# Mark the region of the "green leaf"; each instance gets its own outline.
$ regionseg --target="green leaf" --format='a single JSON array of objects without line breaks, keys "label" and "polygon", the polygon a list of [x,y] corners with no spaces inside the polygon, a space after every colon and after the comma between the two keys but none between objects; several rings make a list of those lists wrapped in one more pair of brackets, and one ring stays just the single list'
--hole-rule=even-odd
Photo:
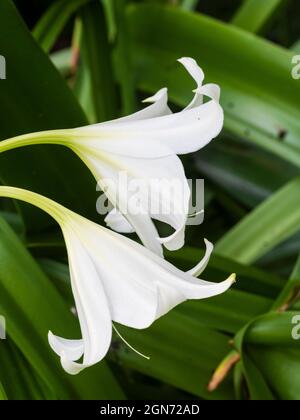
[{"label": "green leaf", "polygon": [[[184,12],[177,8],[152,5],[138,5],[130,7],[128,15],[128,24],[131,29],[134,44],[133,53],[135,58],[136,74],[138,86],[148,92],[153,92],[164,86],[168,86],[171,98],[176,104],[185,105],[190,98],[193,84],[176,61],[180,56],[190,56],[195,58],[204,69],[207,80],[220,84],[222,91],[222,102],[225,112],[225,130],[240,139],[245,139],[289,161],[300,168],[300,123],[298,111],[300,84],[291,77],[291,62],[293,53],[240,29],[199,14]],[[174,39],[174,28],[176,28],[176,43]]]},{"label": "green leaf", "polygon": [[74,337],[79,336],[78,322],[71,313],[70,309],[21,243],[6,223],[0,219],[0,292],[1,296],[0,307],[0,312],[7,320],[7,334],[19,348],[36,373],[57,398],[70,399],[77,398],[81,399],[122,398],[122,393],[109,370],[104,362],[75,377],[66,374],[60,365],[59,359],[49,347],[47,336],[49,329],[61,336]]},{"label": "green leaf", "polygon": [[222,188],[228,194],[251,210],[267,198],[291,179],[299,175],[299,170],[287,162],[261,150],[249,143],[241,145],[241,143],[222,137],[217,141],[213,142],[198,153],[195,157],[195,168],[215,185]]},{"label": "green leaf", "polygon": [[260,267],[267,271],[276,271],[281,276],[288,277],[295,263],[295,259],[298,257],[300,246],[300,233],[297,233],[291,237],[277,246],[263,257],[259,259],[258,263]]},{"label": "green leaf", "polygon": [[245,351],[242,357],[243,371],[246,378],[251,400],[260,400],[271,401],[276,400],[266,381],[263,375],[249,356]]},{"label": "green leaf", "polygon": [[299,349],[286,349],[268,348],[259,346],[249,350],[251,357],[259,368],[269,385],[275,395],[277,400],[284,400],[282,401],[290,400],[299,401],[300,377],[298,374],[300,368]]},{"label": "green leaf", "polygon": [[71,304],[73,303],[73,298],[72,291],[70,285],[70,274],[68,265],[62,263],[47,259],[39,259],[37,261],[41,267],[43,271],[52,282],[63,297],[65,301]]},{"label": "green leaf", "polygon": [[0,376],[3,390],[5,395],[4,399],[24,400],[29,399],[35,394],[36,388],[36,384],[33,388],[32,383],[26,382],[23,376],[24,371],[29,368],[26,360],[22,360],[23,364],[20,364],[20,354],[8,335],[5,340],[0,341],[0,356],[1,360],[0,369]]},{"label": "green leaf", "polygon": [[24,226],[23,221],[20,214],[14,212],[6,211],[0,211],[0,215],[13,229],[20,237],[24,237]]},{"label": "green leaf", "polygon": [[298,40],[291,48],[291,50],[298,54],[300,54],[300,40]]},{"label": "green leaf", "polygon": [[109,39],[110,41],[114,41],[118,30],[117,27],[114,4],[115,6],[114,0],[99,0],[103,5],[105,13],[108,29]]},{"label": "green leaf", "polygon": [[51,60],[54,65],[62,75],[64,77],[68,76],[70,74],[71,68],[72,52],[70,48],[66,48],[55,52],[50,55]]},{"label": "green leaf", "polygon": [[236,400],[244,400],[243,385],[243,378],[244,380],[243,373],[243,366],[241,361],[237,363],[234,368],[234,382],[235,396]]},{"label": "green leaf", "polygon": [[300,185],[300,177],[293,180],[264,202],[239,223],[222,238],[217,245],[216,250],[221,255],[233,258],[242,263],[249,264],[255,261],[277,245],[297,232],[300,228],[300,211],[299,213],[300,199],[299,191]]},{"label": "green leaf", "polygon": [[74,13],[81,7],[91,0],[57,0],[49,7],[37,24],[33,30],[33,34],[35,38],[45,52],[49,52],[52,48],[57,40],[59,36]]},{"label": "green leaf", "polygon": [[136,100],[135,91],[134,76],[131,53],[130,46],[130,40],[128,28],[126,24],[126,17],[125,12],[126,0],[111,0],[114,5],[115,13],[118,30],[116,41],[115,56],[115,63],[116,73],[121,87],[122,103],[122,111],[125,116],[136,111]]},{"label": "green leaf", "polygon": [[182,0],[181,8],[184,10],[192,10],[196,9],[197,6],[199,2],[199,0]]},{"label": "green leaf", "polygon": [[[81,60],[80,65],[84,74],[82,83],[87,85],[85,89],[77,86],[76,90],[80,93],[82,88],[84,93],[87,90],[89,96],[88,101],[88,112],[93,115],[89,115],[91,122],[99,122],[114,119],[117,115],[117,106],[116,89],[114,81],[114,75],[112,66],[111,47],[108,40],[106,21],[103,8],[98,0],[93,0],[83,8],[80,14],[82,21]],[[80,101],[84,104],[86,102]]]},{"label": "green leaf", "polygon": [[206,326],[214,329],[223,331],[227,333],[234,334],[253,318],[260,314],[262,314],[269,310],[271,303],[268,299],[255,295],[239,291],[233,289],[225,294],[224,295],[212,298],[208,301],[200,301],[190,302],[183,304],[178,308],[178,312],[192,319],[197,319]]},{"label": "green leaf", "polygon": [[119,361],[131,368],[198,396],[209,399],[233,399],[233,391],[230,379],[226,382],[214,393],[209,393],[207,387],[212,374],[219,361],[228,349],[228,337],[216,331],[203,327],[199,319],[192,319],[178,313],[176,309],[156,322],[153,326],[143,332],[123,327],[118,327],[128,342],[144,354],[150,356],[150,360],[146,360],[125,347],[121,346],[115,351]]},{"label": "green leaf", "polygon": [[251,344],[271,346],[290,347],[290,348],[295,347],[300,351],[300,341],[293,338],[291,332],[294,325],[292,319],[300,313],[296,312],[289,312],[281,313],[273,312],[253,321],[245,334],[244,339],[247,343]]},{"label": "green leaf", "polygon": [[1,383],[0,381],[0,400],[6,400],[8,399],[4,388],[2,384]]},{"label": "green leaf", "polygon": [[[294,374],[299,368],[299,354],[300,342],[292,338],[293,317],[299,313],[288,312],[284,313],[277,313],[271,312],[252,321],[241,330],[236,336],[234,342],[241,356],[244,372],[252,399],[290,399],[294,399],[298,388],[297,384],[298,380],[294,380]],[[289,369],[285,368],[289,365]]]},{"label": "green leaf", "polygon": [[293,271],[291,275],[291,279],[299,279],[300,277],[300,254],[299,256],[296,263]]},{"label": "green leaf", "polygon": [[[69,89],[47,57],[40,49],[32,37],[10,0],[2,0],[0,4],[0,52],[6,57],[7,67],[7,80],[1,80],[0,99],[0,140],[21,134],[48,129],[69,128],[86,124],[86,119],[80,107]],[[91,175],[85,167],[70,151],[54,146],[35,146],[5,153],[0,156],[0,179],[4,184],[26,188],[41,193],[90,218],[95,218],[95,185]],[[19,203],[27,228],[38,230],[53,225],[52,219],[33,208]],[[80,190],[80,199],[76,192]]]},{"label": "green leaf", "polygon": [[248,332],[248,330],[251,326],[253,322],[249,322],[235,337],[234,342],[236,348],[240,354],[243,373],[246,380],[247,385],[251,400],[273,400],[275,399],[263,375],[249,355],[248,350],[249,345],[247,348],[245,341],[245,337]]},{"label": "green leaf", "polygon": [[270,24],[272,20],[278,13],[282,7],[282,6],[286,4],[287,0],[268,0],[264,1],[258,0],[244,0],[243,4],[238,10],[231,22],[233,24],[250,32],[257,33],[262,32]]},{"label": "green leaf", "polygon": [[285,310],[299,300],[300,296],[300,256],[299,256],[293,271],[288,281],[273,305],[273,310]]},{"label": "green leaf", "polygon": [[45,384],[41,385],[41,379],[37,377],[29,364],[20,351],[12,341],[11,337],[7,336],[5,341],[0,342],[0,355],[1,359],[0,372],[0,376],[6,391],[7,396],[9,400],[42,400],[54,398],[55,396],[48,387],[45,393]]}]

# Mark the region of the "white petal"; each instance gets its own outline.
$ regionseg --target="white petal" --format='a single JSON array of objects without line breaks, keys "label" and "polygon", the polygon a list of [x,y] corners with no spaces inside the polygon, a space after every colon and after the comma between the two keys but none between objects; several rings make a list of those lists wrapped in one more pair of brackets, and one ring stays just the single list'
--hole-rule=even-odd
[{"label": "white petal", "polygon": [[209,143],[213,138],[217,137],[222,129],[224,117],[222,108],[217,101],[211,100],[203,105],[180,112],[165,116],[150,119],[113,124],[108,127],[99,127],[95,130],[79,131],[73,130],[72,133],[75,137],[72,140],[73,145],[77,148],[88,150],[92,153],[106,152],[130,157],[145,158],[154,158],[167,156],[173,154],[185,154],[197,151]]},{"label": "white petal", "polygon": [[[153,105],[133,115],[113,121],[72,130],[72,134],[76,137],[74,141],[80,147],[86,147],[93,151],[102,151],[130,157],[147,158],[154,158],[167,156],[173,153],[180,154],[190,153],[201,149],[220,133],[223,126],[224,117],[222,108],[219,104],[220,89],[217,85],[211,84],[202,86],[204,75],[202,70],[192,58],[185,57],[179,60],[185,67],[196,82],[195,96],[191,103],[181,112],[172,114],[167,105],[167,93],[165,88],[148,100],[155,101]],[[203,104],[203,95],[213,98],[210,102]]]},{"label": "white petal", "polygon": [[[158,300],[157,286],[153,280],[149,281],[150,279],[146,267],[141,264],[137,255],[133,260],[130,251],[130,244],[135,244],[135,242],[128,239],[125,243],[121,240],[125,237],[89,222],[82,222],[77,228],[80,236],[97,270],[98,275],[102,282],[107,297],[109,301],[111,317],[113,321],[139,329],[148,327],[154,321],[157,310]],[[142,245],[137,245],[142,249]]]},{"label": "white petal", "polygon": [[185,216],[184,221],[184,222],[181,226],[177,227],[176,231],[171,235],[169,237],[163,238],[158,238],[159,242],[165,246],[168,250],[173,251],[177,250],[183,247],[185,242],[185,232],[186,218]]},{"label": "white petal", "polygon": [[135,230],[132,226],[122,214],[115,208],[109,212],[104,221],[105,221],[106,225],[115,231],[121,233],[127,233],[127,234],[135,232]]},{"label": "white petal", "polygon": [[195,95],[191,102],[190,103],[185,109],[186,110],[199,106],[203,103],[203,94],[200,90],[201,87],[204,79],[204,73],[195,60],[189,57],[184,57],[178,60],[186,69],[196,82],[197,84],[197,88],[195,91]]},{"label": "white petal", "polygon": [[151,105],[145,109],[133,115],[138,115],[139,119],[146,119],[151,118],[172,114],[172,112],[168,106],[168,92],[167,88],[162,88],[152,96],[147,98],[142,101],[144,103],[149,103],[153,105]]},{"label": "white petal", "polygon": [[168,105],[168,92],[167,88],[161,88],[157,93],[150,97],[143,100],[143,103],[150,103],[151,105],[139,111],[128,116],[105,122],[101,123],[94,124],[79,128],[77,129],[83,131],[90,130],[94,131],[95,129],[109,127],[109,126],[121,123],[130,122],[148,119],[159,117],[164,115],[168,115],[172,113]]},{"label": "white petal", "polygon": [[52,349],[56,354],[60,355],[64,354],[68,359],[74,361],[79,359],[83,355],[84,351],[84,344],[82,339],[75,340],[71,340],[56,336],[49,330],[48,336],[48,340],[50,345]]},{"label": "white petal", "polygon": [[[161,256],[162,252],[160,243],[164,244],[169,250],[180,249],[184,245],[185,226],[188,214],[190,195],[190,191],[181,161],[176,155],[166,157],[158,159],[138,159],[115,155],[111,155],[106,159],[110,159],[109,164],[104,164],[102,160],[88,154],[81,153],[81,157],[90,168],[112,204],[117,207],[126,218],[127,222],[115,218],[111,224],[111,215],[109,215],[110,226],[115,230],[121,232],[129,231],[129,227],[132,226],[142,241],[147,247]],[[176,232],[167,238],[159,240],[157,231],[150,218],[169,224]],[[123,170],[127,177],[127,182],[124,186],[120,181],[120,174]],[[139,203],[138,210],[134,205],[134,198]],[[135,187],[130,190],[130,186]]]},{"label": "white petal", "polygon": [[207,84],[200,87],[198,88],[194,91],[200,94],[204,95],[212,99],[217,102],[219,102],[221,93],[220,87],[216,84]]},{"label": "white petal", "polygon": [[[49,343],[51,347],[60,357],[63,368],[70,374],[76,374],[85,368],[98,362],[104,358],[109,348],[111,340],[112,332],[111,317],[104,289],[95,267],[87,251],[82,245],[80,240],[76,234],[70,228],[64,231],[69,258],[71,280],[71,284],[81,329],[82,336],[82,340],[70,340],[61,338],[49,333]],[[83,363],[78,363],[74,361],[78,359],[83,355]]]},{"label": "white petal", "polygon": [[76,228],[97,269],[110,304],[111,315],[113,320],[124,325],[136,328],[146,328],[155,320],[166,313],[175,306],[188,299],[200,299],[210,297],[224,292],[230,287],[233,281],[232,277],[221,283],[212,283],[194,278],[191,274],[183,272],[145,248],[133,241],[81,218]]},{"label": "white petal", "polygon": [[206,239],[204,239],[204,240],[206,247],[206,251],[205,255],[201,261],[192,269],[188,271],[188,273],[195,277],[197,277],[203,273],[203,272],[206,268],[208,264],[212,253],[214,248],[213,244],[211,243]]},{"label": "white petal", "polygon": [[[179,177],[182,181],[184,193],[174,195],[173,199],[167,198],[165,188],[158,187],[152,202],[160,200],[165,204],[176,204],[176,213],[165,215],[159,212],[156,214],[144,205],[145,213],[136,215],[128,208],[127,199],[120,190],[114,193],[109,190],[108,197],[113,204],[125,217],[127,221],[118,219],[110,214],[107,221],[119,232],[132,231],[129,225],[133,227],[145,245],[159,255],[162,255],[162,244],[172,251],[183,246],[188,206],[188,201],[186,197],[189,192],[182,165],[178,163],[176,155],[194,152],[202,148],[220,133],[223,126],[224,117],[222,108],[219,104],[220,90],[218,86],[213,84],[203,85],[204,73],[193,59],[185,57],[180,60],[195,80],[197,85],[195,97],[190,105],[184,110],[175,114],[171,114],[167,106],[167,92],[164,88],[147,101],[155,103],[144,110],[125,118],[69,131],[75,136],[70,143],[71,147],[87,165],[93,173],[99,183],[103,177],[111,177],[115,179],[119,171],[126,171],[131,179],[146,179],[148,183],[153,178],[174,177],[174,172],[181,173]],[[175,229],[174,233],[168,237],[157,240],[157,231],[151,218],[166,222]],[[204,104],[202,102],[203,94],[213,99]],[[183,211],[178,212],[179,205],[183,207]]]},{"label": "white petal", "polygon": [[202,85],[204,78],[204,74],[201,68],[200,68],[195,60],[191,58],[186,57],[178,60],[187,70],[194,79],[196,81],[197,87],[194,91],[195,95],[191,103],[187,106],[183,112],[190,109],[194,108],[203,104],[203,96],[207,96],[217,102],[219,102],[220,98],[220,87],[215,84],[210,84]]},{"label": "white petal", "polygon": [[194,59],[190,57],[183,57],[177,60],[180,62],[186,69],[192,77],[196,82],[199,88],[202,84],[205,76],[203,71]]},{"label": "white petal", "polygon": [[162,247],[158,240],[157,241],[158,236],[158,232],[150,216],[146,214],[140,214],[132,215],[129,210],[127,216],[129,223],[134,227],[137,234],[142,242],[145,246],[159,257],[163,258],[163,252]]}]

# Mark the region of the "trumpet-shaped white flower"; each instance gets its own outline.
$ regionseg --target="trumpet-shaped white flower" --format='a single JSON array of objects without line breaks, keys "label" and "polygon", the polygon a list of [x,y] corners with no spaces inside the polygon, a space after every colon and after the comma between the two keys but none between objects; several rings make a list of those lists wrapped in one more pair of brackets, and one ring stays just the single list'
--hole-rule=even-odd
[{"label": "trumpet-shaped white flower", "polygon": [[[49,143],[62,144],[72,149],[87,165],[115,208],[106,219],[108,225],[115,230],[121,232],[136,232],[144,244],[158,255],[162,255],[162,244],[172,251],[183,246],[185,229],[189,208],[190,191],[182,164],[177,155],[195,152],[206,145],[219,134],[223,126],[223,110],[219,103],[220,91],[219,86],[212,84],[203,85],[204,73],[192,58],[181,58],[180,61],[197,83],[193,100],[182,112],[172,113],[167,104],[167,89],[162,89],[155,95],[145,101],[152,104],[146,108],[132,115],[116,120],[75,129],[50,131],[25,135],[3,142],[0,146],[0,152],[15,147],[32,144]],[[118,177],[121,171],[126,171],[129,180],[143,180],[145,187],[134,201],[127,190],[118,186]],[[152,219],[159,220],[173,227],[175,232],[167,238],[160,238]],[[203,95],[212,99],[203,104]],[[163,182],[151,183],[153,179]],[[172,181],[178,181],[174,188]],[[140,206],[137,212],[137,201]],[[170,209],[166,212],[159,209]]]},{"label": "trumpet-shaped white flower", "polygon": [[[65,240],[68,253],[72,288],[81,329],[82,338],[72,340],[56,336],[49,331],[49,344],[60,357],[63,368],[70,374],[76,374],[83,369],[96,363],[105,357],[111,342],[113,321],[137,329],[146,328],[177,305],[188,299],[203,299],[223,293],[230,287],[234,280],[234,276],[221,283],[213,283],[194,278],[200,274],[207,266],[213,246],[206,240],[207,251],[205,256],[197,266],[188,272],[183,272],[141,245],[121,235],[96,224],[78,215],[56,203],[35,193],[10,187],[0,187],[0,196],[19,199],[35,205],[49,213],[60,224]],[[83,356],[82,362],[77,361]]]}]

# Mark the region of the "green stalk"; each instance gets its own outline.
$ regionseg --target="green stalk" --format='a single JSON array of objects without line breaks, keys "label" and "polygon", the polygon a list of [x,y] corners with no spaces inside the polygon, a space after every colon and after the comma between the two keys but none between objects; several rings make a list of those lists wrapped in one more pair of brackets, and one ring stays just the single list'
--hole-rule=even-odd
[{"label": "green stalk", "polygon": [[0,197],[4,198],[8,198],[15,199],[31,204],[39,208],[47,213],[51,216],[61,225],[63,224],[64,220],[63,214],[67,212],[67,210],[56,202],[31,191],[26,190],[14,187],[0,186]]},{"label": "green stalk", "polygon": [[39,144],[54,144],[61,145],[66,143],[67,139],[65,134],[65,130],[54,130],[52,131],[46,131],[27,134],[14,137],[0,142],[0,153],[26,146],[38,145]]}]

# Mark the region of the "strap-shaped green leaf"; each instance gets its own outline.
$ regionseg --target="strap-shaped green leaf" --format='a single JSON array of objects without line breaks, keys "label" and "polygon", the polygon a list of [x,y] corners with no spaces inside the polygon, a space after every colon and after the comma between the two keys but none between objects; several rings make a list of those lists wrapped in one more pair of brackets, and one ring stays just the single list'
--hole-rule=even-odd
[{"label": "strap-shaped green leaf", "polygon": [[175,310],[162,318],[147,330],[141,331],[119,327],[124,337],[136,348],[144,354],[150,357],[150,360],[145,360],[124,347],[119,347],[116,351],[118,358],[126,365],[145,374],[177,387],[198,396],[208,399],[233,399],[233,391],[230,380],[222,385],[215,393],[209,393],[207,387],[212,374],[219,361],[228,349],[228,339],[226,335],[205,327],[201,324],[201,320],[187,317],[179,313]]},{"label": "strap-shaped green leaf", "polygon": [[300,206],[300,178],[296,178],[289,183],[265,201],[239,223],[220,240],[216,248],[217,252],[225,256],[233,258],[237,261],[247,264],[249,264],[255,261],[277,245],[300,230],[300,214],[299,210]]},{"label": "strap-shaped green leaf", "polygon": [[57,0],[50,6],[37,24],[33,31],[34,36],[45,52],[49,52],[54,45],[57,39],[67,23],[75,12],[81,7],[85,4],[91,0]]},{"label": "strap-shaped green leaf", "polygon": [[7,400],[7,396],[4,388],[0,382],[0,400]]},{"label": "strap-shaped green leaf", "polygon": [[232,20],[232,23],[237,26],[251,32],[256,33],[262,32],[271,22],[273,17],[279,12],[281,8],[287,1],[285,0],[268,0],[264,1],[258,0],[244,0],[244,2],[237,12]]},{"label": "strap-shaped green leaf", "polygon": [[[2,0],[0,4],[0,54],[5,55],[7,67],[7,80],[0,80],[0,139],[5,139],[17,135],[42,130],[73,127],[86,124],[85,116],[70,90],[48,58],[39,47],[18,14],[14,6],[10,0]],[[95,185],[89,172],[85,167],[70,151],[57,147],[48,146],[42,147],[35,146],[27,149],[14,151],[0,155],[0,179],[4,184],[30,189],[50,197],[62,203],[68,207],[91,218],[95,217]],[[32,207],[19,204],[27,227],[37,230],[52,225],[53,221]]]},{"label": "strap-shaped green leaf", "polygon": [[81,59],[77,83],[75,90],[80,102],[91,116],[91,122],[100,122],[112,119],[116,117],[118,112],[117,107],[116,86],[115,86],[113,69],[111,59],[111,46],[109,42],[107,30],[107,24],[103,7],[98,0],[93,0],[82,9],[80,13],[80,17],[82,21],[81,50]]},{"label": "strap-shaped green leaf", "polygon": [[152,92],[168,85],[171,99],[179,105],[185,105],[191,97],[191,90],[195,87],[175,60],[182,56],[190,56],[195,58],[203,68],[206,74],[206,81],[218,83],[222,90],[222,103],[225,110],[225,129],[239,139],[245,139],[287,160],[295,165],[300,166],[300,128],[299,111],[300,83],[291,77],[291,62],[293,53],[247,32],[216,20],[196,13],[187,13],[177,8],[154,5],[137,5],[129,9],[128,25],[131,29],[134,45],[133,52],[135,57],[137,82],[140,88]]}]

